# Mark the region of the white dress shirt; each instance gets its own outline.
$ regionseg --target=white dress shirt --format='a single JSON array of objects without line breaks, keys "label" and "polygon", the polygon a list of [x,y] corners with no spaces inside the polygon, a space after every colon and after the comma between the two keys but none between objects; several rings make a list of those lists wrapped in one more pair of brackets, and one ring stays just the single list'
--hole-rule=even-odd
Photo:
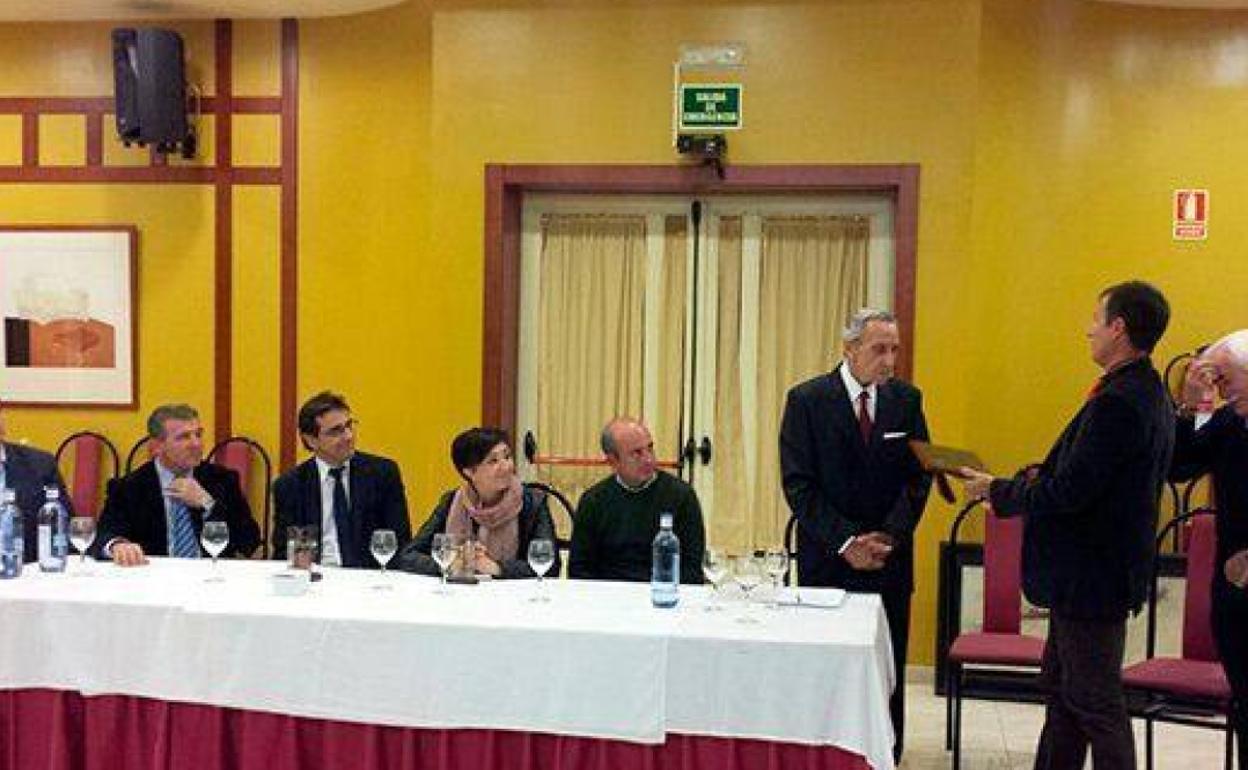
[{"label": "white dress shirt", "polygon": [[[857,420],[860,411],[859,400],[864,391],[868,394],[867,407],[868,414],[874,424],[875,420],[878,388],[874,382],[865,387],[857,381],[851,372],[847,361],[842,361],[838,369],[849,399],[852,412]],[[844,542],[837,550],[837,556],[842,555],[855,538],[851,537]]]},{"label": "white dress shirt", "polygon": [[[325,566],[341,566],[342,560],[336,522],[333,512],[333,498],[335,481],[330,474],[332,467],[318,456],[315,460],[320,481],[322,518],[321,525],[321,564]],[[344,488],[349,502],[351,493],[350,488],[350,460],[348,459],[342,466],[344,470],[342,476]]]}]

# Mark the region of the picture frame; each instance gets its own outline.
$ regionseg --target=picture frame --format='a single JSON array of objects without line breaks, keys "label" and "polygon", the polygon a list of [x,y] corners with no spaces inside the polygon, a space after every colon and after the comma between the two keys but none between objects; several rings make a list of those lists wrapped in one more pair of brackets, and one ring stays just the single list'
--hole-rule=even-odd
[{"label": "picture frame", "polygon": [[0,225],[0,390],[0,402],[10,406],[113,407],[134,408],[137,403],[137,228],[132,225]]}]

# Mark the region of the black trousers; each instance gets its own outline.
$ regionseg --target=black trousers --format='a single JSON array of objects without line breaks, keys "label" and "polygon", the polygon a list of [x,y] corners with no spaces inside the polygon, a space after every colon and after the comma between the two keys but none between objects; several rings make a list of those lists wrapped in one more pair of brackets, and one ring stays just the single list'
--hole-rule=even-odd
[{"label": "black trousers", "polygon": [[1046,718],[1040,737],[1034,766],[1036,770],[1082,770],[1090,747],[1094,770],[1134,770],[1136,763],[1133,735],[1124,699],[1121,673],[1126,635],[1126,619],[1109,621],[1074,619],[1052,613],[1039,682],[1046,695]]},{"label": "black trousers", "polygon": [[1222,596],[1215,590],[1213,601],[1212,624],[1216,643],[1232,692],[1232,722],[1237,737],[1238,763],[1239,770],[1248,770],[1248,594],[1241,596]]},{"label": "black trousers", "polygon": [[904,742],[905,702],[905,668],[907,656],[911,595],[909,590],[883,591],[881,596],[884,609],[888,622],[893,655],[896,684],[890,700],[890,714],[895,734],[894,751],[894,760],[900,763]]}]

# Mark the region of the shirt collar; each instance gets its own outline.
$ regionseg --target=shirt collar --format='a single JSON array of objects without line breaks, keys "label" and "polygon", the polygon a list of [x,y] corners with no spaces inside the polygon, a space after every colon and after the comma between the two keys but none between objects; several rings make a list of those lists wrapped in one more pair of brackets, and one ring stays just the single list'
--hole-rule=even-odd
[{"label": "shirt collar", "polygon": [[174,471],[163,465],[158,458],[154,458],[153,461],[162,488],[168,487],[174,479],[178,478],[178,474]]},{"label": "shirt collar", "polygon": [[[334,466],[332,466],[320,457],[316,455],[315,461],[318,471],[318,476],[321,483],[324,483],[329,477],[330,472]],[[349,475],[349,468],[351,461],[350,457],[340,466],[348,471]]]},{"label": "shirt collar", "polygon": [[847,362],[843,361],[838,368],[843,382],[852,405],[856,406],[861,393],[866,391],[869,395],[871,403],[877,402],[877,386],[874,382],[865,387],[857,381],[850,371],[850,368]]},{"label": "shirt collar", "polygon": [[657,479],[660,474],[656,471],[648,480],[637,486],[631,486],[627,484],[620,478],[618,474],[614,475],[615,480],[619,486],[627,492],[634,494],[641,493],[650,487]]}]

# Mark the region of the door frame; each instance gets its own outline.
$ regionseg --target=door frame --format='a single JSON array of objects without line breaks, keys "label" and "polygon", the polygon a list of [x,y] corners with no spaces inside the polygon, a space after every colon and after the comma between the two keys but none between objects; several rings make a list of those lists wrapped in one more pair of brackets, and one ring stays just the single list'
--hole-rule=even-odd
[{"label": "door frame", "polygon": [[894,203],[894,310],[904,342],[897,365],[899,376],[910,378],[914,345],[914,314],[918,227],[919,164],[783,165],[736,165],[724,167],[722,178],[711,167],[682,165],[537,164],[487,164],[485,168],[485,211],[481,423],[515,430],[519,343],[522,213],[524,194],[534,192],[590,194],[678,194],[687,195],[764,194],[821,195],[868,192],[887,195]]}]

